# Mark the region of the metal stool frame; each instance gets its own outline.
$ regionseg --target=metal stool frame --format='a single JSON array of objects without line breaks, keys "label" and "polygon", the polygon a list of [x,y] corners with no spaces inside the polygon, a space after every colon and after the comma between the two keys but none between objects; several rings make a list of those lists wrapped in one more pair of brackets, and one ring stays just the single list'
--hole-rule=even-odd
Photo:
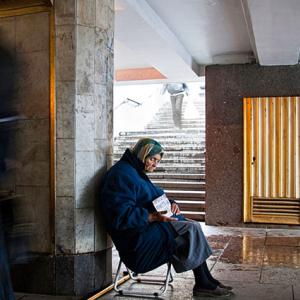
[{"label": "metal stool frame", "polygon": [[120,289],[118,286],[118,281],[120,276],[120,272],[122,263],[123,263],[121,259],[120,259],[114,281],[114,290],[121,296],[139,296],[144,297],[151,296],[156,298],[162,295],[166,292],[167,289],[169,284],[173,282],[173,277],[171,271],[171,262],[167,262],[167,272],[165,278],[165,279],[156,280],[154,279],[149,279],[138,277],[140,275],[128,269],[126,265],[124,264],[127,270],[127,272],[130,277],[130,279],[134,280],[136,283],[155,284],[160,284],[161,286],[158,292],[149,293],[145,292],[138,292]]}]

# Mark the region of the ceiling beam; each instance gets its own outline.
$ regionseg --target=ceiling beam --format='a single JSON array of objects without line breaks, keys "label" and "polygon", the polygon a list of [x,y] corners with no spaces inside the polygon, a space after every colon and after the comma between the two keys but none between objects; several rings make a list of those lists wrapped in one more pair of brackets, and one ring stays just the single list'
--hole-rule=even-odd
[{"label": "ceiling beam", "polygon": [[249,38],[249,39],[253,53],[257,63],[259,63],[259,60],[257,52],[255,38],[251,19],[247,0],[241,0],[241,4],[245,21]]},{"label": "ceiling beam", "polygon": [[300,5],[300,0],[290,0],[286,1],[278,0],[246,0],[242,1],[248,20],[253,32],[253,51],[256,51],[260,65],[290,65],[297,64],[299,59],[300,40],[296,38],[299,34],[300,30],[300,21],[299,17]]},{"label": "ceiling beam", "polygon": [[201,69],[190,54],[181,43],[176,36],[157,14],[148,4],[147,1],[133,0],[118,0],[116,5],[120,8],[116,12],[116,39],[125,44],[129,48],[133,50],[139,57],[143,57],[148,66],[156,69],[170,81],[181,81],[196,80],[200,74]]}]

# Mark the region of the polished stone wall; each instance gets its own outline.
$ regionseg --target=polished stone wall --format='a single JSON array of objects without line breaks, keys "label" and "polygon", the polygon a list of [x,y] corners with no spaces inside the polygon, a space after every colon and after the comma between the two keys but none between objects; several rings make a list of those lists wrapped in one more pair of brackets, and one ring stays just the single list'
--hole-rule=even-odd
[{"label": "polished stone wall", "polygon": [[[10,188],[24,196],[21,203],[23,213],[33,226],[33,234],[27,247],[31,254],[30,260],[13,265],[12,274],[15,291],[44,294],[85,295],[107,286],[112,280],[111,251],[112,243],[105,230],[97,206],[100,179],[112,162],[113,124],[113,58],[114,0],[55,0],[54,14],[53,41],[55,48],[55,80],[54,84],[55,96],[55,110],[51,114],[57,118],[54,136],[50,136],[50,59],[51,13],[45,12],[0,19],[1,38],[9,48],[18,62],[18,74],[16,107],[23,115],[23,120],[18,122],[14,134],[18,142],[17,157],[22,167],[2,181],[0,187]],[[54,161],[50,161],[51,138],[55,142]],[[55,168],[54,186],[50,185],[51,180],[50,169],[51,163]],[[51,187],[53,190],[55,199],[51,198]]]},{"label": "polished stone wall", "polygon": [[300,69],[299,65],[291,66],[264,67],[257,65],[243,64],[245,65],[218,65],[206,67],[206,224],[224,225],[242,224],[243,220],[243,129],[243,97],[274,96],[300,96]]},{"label": "polished stone wall", "polygon": [[1,188],[12,190],[21,196],[15,207],[17,212],[22,218],[22,225],[26,224],[29,230],[29,224],[31,237],[25,248],[30,252],[47,253],[51,252],[51,237],[49,224],[50,216],[49,206],[50,202],[50,141],[49,130],[50,126],[49,95],[49,12],[34,14],[14,17],[0,18],[0,47],[6,47],[12,56],[15,64],[14,89],[11,100],[12,104],[11,111],[17,112],[21,119],[11,125],[10,139],[12,143],[8,154],[10,158],[17,162],[14,169],[8,171],[6,181],[1,181]]},{"label": "polished stone wall", "polygon": [[113,128],[112,126],[113,114],[113,33],[114,27],[113,0],[85,0],[69,1],[61,0],[56,2],[55,6],[56,20],[56,68],[57,130],[56,139],[57,143],[56,178],[55,242],[57,259],[56,273],[59,278],[56,287],[56,294],[86,294],[107,285],[111,280],[111,250],[112,244],[105,231],[97,207],[97,196],[101,176],[105,172],[112,157]]}]

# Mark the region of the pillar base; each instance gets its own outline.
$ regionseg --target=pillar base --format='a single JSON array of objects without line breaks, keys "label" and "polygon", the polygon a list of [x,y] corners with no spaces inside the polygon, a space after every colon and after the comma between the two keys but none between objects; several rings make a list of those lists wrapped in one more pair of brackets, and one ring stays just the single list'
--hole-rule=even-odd
[{"label": "pillar base", "polygon": [[25,264],[17,264],[12,266],[11,272],[14,290],[17,292],[41,294],[80,296],[86,296],[102,289],[111,283],[112,279],[112,269],[111,265],[112,257],[112,253],[111,248],[99,252],[83,254],[70,255],[40,255],[29,262]]}]

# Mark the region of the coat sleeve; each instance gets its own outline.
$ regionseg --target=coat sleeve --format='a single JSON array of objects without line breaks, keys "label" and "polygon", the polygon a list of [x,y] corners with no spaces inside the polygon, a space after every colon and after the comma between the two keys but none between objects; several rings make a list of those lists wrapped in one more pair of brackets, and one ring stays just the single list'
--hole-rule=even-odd
[{"label": "coat sleeve", "polygon": [[112,230],[127,230],[129,229],[142,230],[144,226],[148,225],[148,211],[144,208],[136,205],[136,202],[138,190],[133,177],[123,172],[116,176],[112,176],[107,179],[102,189],[101,198],[101,203],[108,227]]}]

